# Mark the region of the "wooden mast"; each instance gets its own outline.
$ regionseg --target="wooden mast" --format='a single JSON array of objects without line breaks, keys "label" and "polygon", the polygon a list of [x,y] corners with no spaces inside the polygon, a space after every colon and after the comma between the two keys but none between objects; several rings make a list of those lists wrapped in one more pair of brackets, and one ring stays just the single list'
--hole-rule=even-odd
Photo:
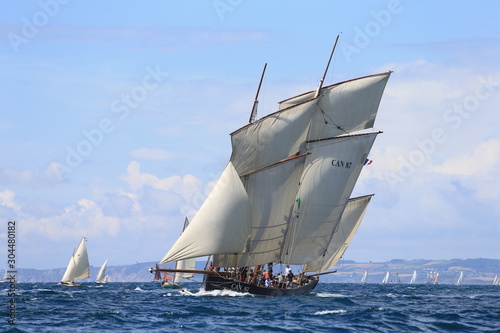
[{"label": "wooden mast", "polygon": [[250,123],[254,122],[255,118],[256,118],[258,102],[258,97],[266,69],[267,65],[267,63],[265,63],[263,71],[261,77],[259,85],[257,91],[252,109],[252,111],[249,119],[249,123]]},{"label": "wooden mast", "polygon": [[331,53],[326,67],[322,79],[321,79],[315,95],[315,97],[316,99],[319,95],[325,79],[330,65],[331,60],[335,50],[338,40],[340,35],[337,35],[336,40]]}]

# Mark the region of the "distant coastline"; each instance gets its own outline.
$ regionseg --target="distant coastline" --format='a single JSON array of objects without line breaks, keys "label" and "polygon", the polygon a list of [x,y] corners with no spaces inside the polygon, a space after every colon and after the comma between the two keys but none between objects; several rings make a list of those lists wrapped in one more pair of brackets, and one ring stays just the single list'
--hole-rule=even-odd
[{"label": "distant coastline", "polygon": [[[428,273],[437,270],[439,274],[439,284],[455,284],[461,271],[465,273],[462,284],[490,285],[496,274],[500,275],[500,259],[487,259],[481,258],[476,259],[429,260],[421,259],[413,260],[395,259],[385,262],[357,262],[349,260],[341,260],[335,268],[338,273],[322,276],[320,280],[323,283],[359,283],[365,271],[368,271],[367,283],[380,283],[387,271],[391,274],[390,283],[402,283],[409,283],[414,270],[417,271],[417,285],[428,281]],[[108,265],[107,273],[110,277],[110,282],[148,282],[154,279],[148,269],[155,266],[156,262],[146,262],[119,266]],[[17,282],[59,282],[64,273],[65,267],[51,269],[37,269],[17,268]],[[93,282],[98,271],[98,266],[91,266],[91,278],[83,281]],[[197,262],[197,268],[202,269],[205,262]],[[201,281],[201,277],[198,277],[197,281]],[[4,273],[3,269],[0,274]]]}]

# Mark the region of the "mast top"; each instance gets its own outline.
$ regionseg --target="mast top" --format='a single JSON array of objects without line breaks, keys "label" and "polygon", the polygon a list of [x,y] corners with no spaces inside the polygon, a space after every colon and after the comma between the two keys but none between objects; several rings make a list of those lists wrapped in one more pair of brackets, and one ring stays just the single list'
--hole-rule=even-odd
[{"label": "mast top", "polygon": [[334,53],[336,46],[340,35],[341,34],[337,35],[333,48],[331,53],[326,67],[323,75],[322,79],[321,79],[315,95],[315,97],[316,99],[319,95],[328,71],[332,57]]},{"label": "mast top", "polygon": [[267,63],[265,63],[261,77],[258,88],[256,94],[251,114],[249,119],[249,123],[250,123],[254,122],[256,117],[257,111],[258,101],[258,97],[265,72],[267,67]]}]

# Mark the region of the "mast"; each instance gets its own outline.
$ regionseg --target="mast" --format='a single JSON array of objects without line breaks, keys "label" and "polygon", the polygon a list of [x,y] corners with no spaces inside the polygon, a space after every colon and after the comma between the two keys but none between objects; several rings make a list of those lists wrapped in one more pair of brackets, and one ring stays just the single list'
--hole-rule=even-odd
[{"label": "mast", "polygon": [[265,63],[261,77],[258,88],[256,94],[251,114],[249,119],[249,123],[250,123],[254,122],[255,118],[256,118],[258,102],[258,97],[266,69],[267,65],[267,63]]},{"label": "mast", "polygon": [[331,53],[326,67],[322,78],[320,81],[319,85],[316,92],[315,97],[316,98],[319,96],[320,92],[327,74],[328,68],[329,70],[330,63],[336,47],[338,40],[340,35],[337,35],[337,37]]}]

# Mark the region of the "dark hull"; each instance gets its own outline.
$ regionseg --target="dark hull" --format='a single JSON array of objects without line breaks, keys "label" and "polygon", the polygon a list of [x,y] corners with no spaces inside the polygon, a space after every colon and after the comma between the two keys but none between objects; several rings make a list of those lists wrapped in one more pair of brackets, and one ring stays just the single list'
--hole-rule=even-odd
[{"label": "dark hull", "polygon": [[318,282],[317,278],[313,279],[308,283],[304,285],[288,289],[283,289],[262,287],[252,284],[243,283],[232,279],[216,275],[205,275],[204,282],[204,288],[206,291],[221,290],[228,290],[262,296],[275,296],[298,295],[303,295],[312,291],[316,286]]}]

